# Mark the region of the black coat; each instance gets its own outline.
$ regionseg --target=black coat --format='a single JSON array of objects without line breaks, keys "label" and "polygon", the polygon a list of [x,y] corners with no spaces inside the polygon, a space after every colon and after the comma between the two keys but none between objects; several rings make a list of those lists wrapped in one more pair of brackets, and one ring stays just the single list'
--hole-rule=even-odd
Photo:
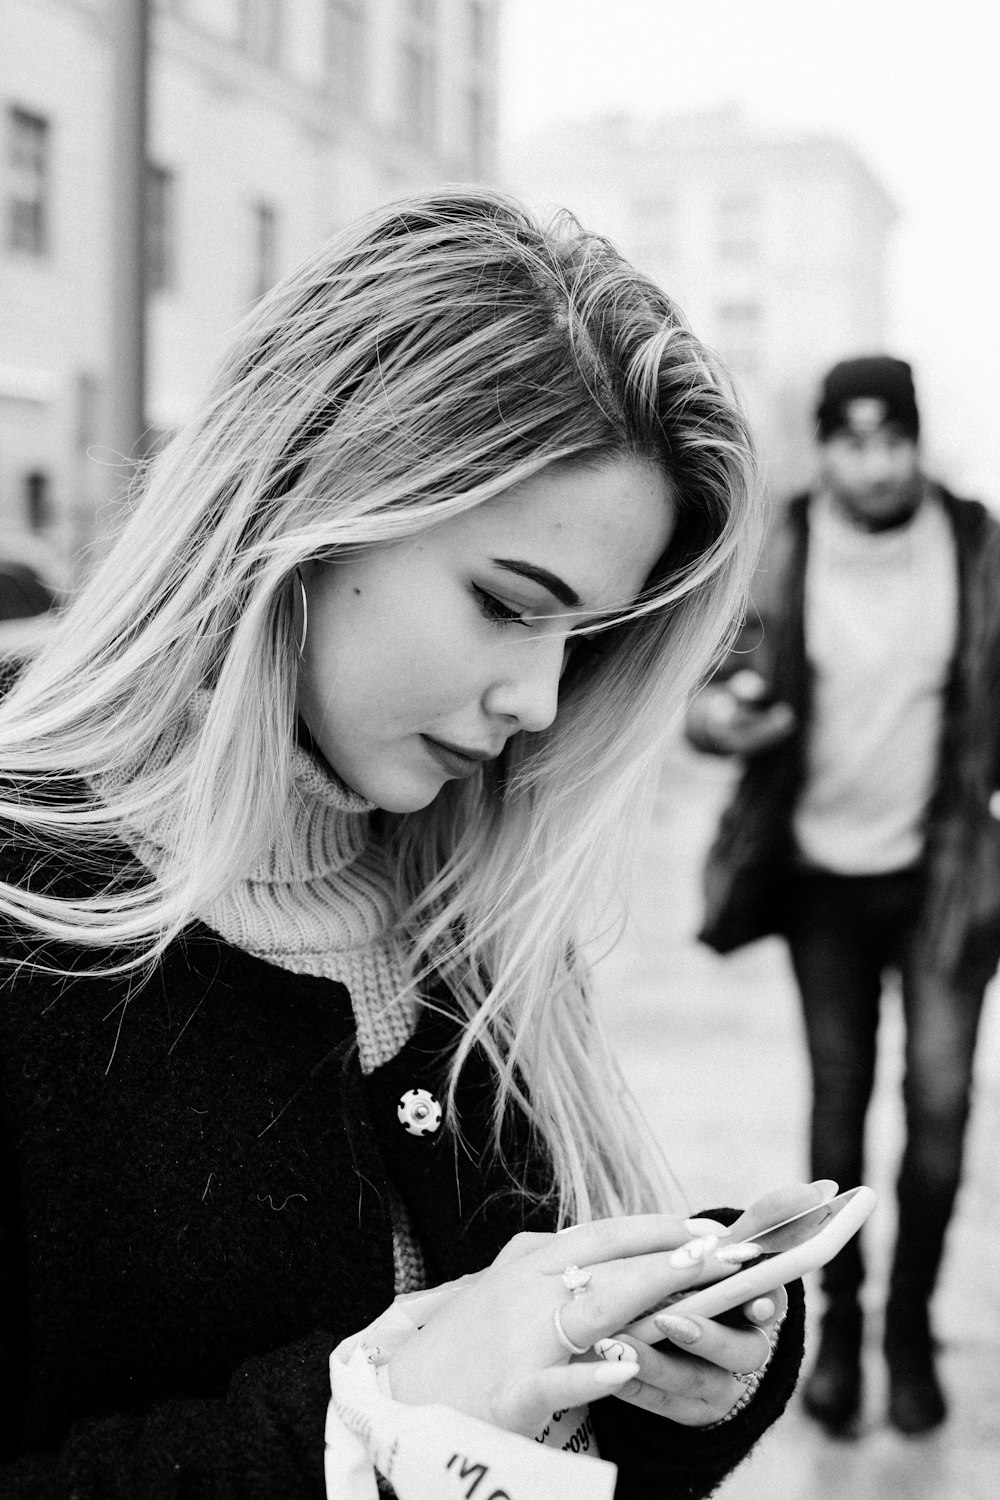
[{"label": "black coat", "polygon": [[[272,967],[198,926],[172,945],[150,978],[62,978],[20,966],[7,969],[0,1004],[0,1490],[6,1500],[193,1500],[305,1500],[323,1496],[322,1454],[330,1352],[340,1339],[366,1325],[393,1301],[394,1277],[388,1182],[402,1193],[422,1248],[430,1284],[483,1267],[517,1230],[552,1226],[486,1159],[491,1078],[479,1055],[467,1068],[458,1103],[468,1150],[456,1150],[450,1132],[411,1137],[396,1119],[398,1097],[412,1086],[443,1096],[443,1067],[455,1024],[425,1008],[414,1036],[397,1056],[367,1077],[360,1072],[349,995],[342,985]],[[686,1429],[608,1397],[593,1408],[601,1452],[620,1466],[618,1496],[698,1497],[709,1493],[781,1411],[794,1383],[802,1347],[802,1297],[797,1287],[776,1357],[754,1401],[738,1419],[713,1430]],[[546,1168],[514,1124],[506,1144],[524,1179],[540,1183]],[[8,841],[4,877],[24,882],[28,863]],[[63,890],[81,889],[77,874],[57,866],[55,878]],[[2,950],[13,960],[25,951],[17,935],[9,933]],[[83,967],[78,951],[54,956]]]}]

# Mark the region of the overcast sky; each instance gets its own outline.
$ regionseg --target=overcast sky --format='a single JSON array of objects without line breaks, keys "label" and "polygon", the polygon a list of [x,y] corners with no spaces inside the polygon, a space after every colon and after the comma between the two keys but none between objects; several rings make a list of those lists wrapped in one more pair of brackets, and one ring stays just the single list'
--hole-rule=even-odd
[{"label": "overcast sky", "polygon": [[992,0],[656,0],[501,0],[501,134],[516,136],[552,120],[619,109],[646,116],[740,101],[760,120],[830,130],[856,145],[897,202],[903,216],[892,234],[892,350],[915,362],[921,402],[945,480],[1000,507],[1000,7]]}]

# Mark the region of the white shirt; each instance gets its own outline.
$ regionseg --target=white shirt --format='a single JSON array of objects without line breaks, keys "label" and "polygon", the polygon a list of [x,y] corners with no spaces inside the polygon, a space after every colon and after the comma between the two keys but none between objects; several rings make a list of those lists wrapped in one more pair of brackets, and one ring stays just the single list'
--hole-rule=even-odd
[{"label": "white shirt", "polygon": [[908,525],[871,534],[849,524],[827,496],[811,500],[810,537],[805,584],[806,656],[813,675],[813,710],[807,736],[807,780],[792,822],[799,851],[806,863],[844,874],[884,873],[913,865],[922,851],[924,813],[934,784],[942,721],[943,695],[956,642],[958,610],[957,562],[953,535],[941,503],[929,494]]}]

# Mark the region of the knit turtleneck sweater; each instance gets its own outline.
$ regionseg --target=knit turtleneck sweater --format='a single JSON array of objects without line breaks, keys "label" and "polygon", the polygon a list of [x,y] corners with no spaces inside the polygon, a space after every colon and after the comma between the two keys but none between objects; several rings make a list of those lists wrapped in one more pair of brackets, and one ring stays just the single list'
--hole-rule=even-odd
[{"label": "knit turtleneck sweater", "polygon": [[349,990],[355,1017],[361,1069],[369,1073],[395,1055],[412,1034],[416,1023],[416,999],[406,994],[405,961],[396,930],[397,900],[393,877],[381,850],[368,839],[371,805],[329,773],[302,748],[294,751],[294,786],[282,839],[258,861],[245,880],[216,899],[199,916],[232,945],[286,969],[339,981]]}]

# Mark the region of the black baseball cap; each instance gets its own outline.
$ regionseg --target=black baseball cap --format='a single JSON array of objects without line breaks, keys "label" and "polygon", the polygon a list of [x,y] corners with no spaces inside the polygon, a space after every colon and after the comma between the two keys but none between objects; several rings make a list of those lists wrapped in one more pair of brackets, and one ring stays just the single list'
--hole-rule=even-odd
[{"label": "black baseball cap", "polygon": [[911,367],[904,361],[888,356],[880,355],[850,359],[836,364],[825,377],[816,414],[820,439],[824,441],[849,423],[847,407],[853,401],[867,399],[880,401],[885,409],[881,421],[893,423],[916,442],[919,434],[919,417]]}]

